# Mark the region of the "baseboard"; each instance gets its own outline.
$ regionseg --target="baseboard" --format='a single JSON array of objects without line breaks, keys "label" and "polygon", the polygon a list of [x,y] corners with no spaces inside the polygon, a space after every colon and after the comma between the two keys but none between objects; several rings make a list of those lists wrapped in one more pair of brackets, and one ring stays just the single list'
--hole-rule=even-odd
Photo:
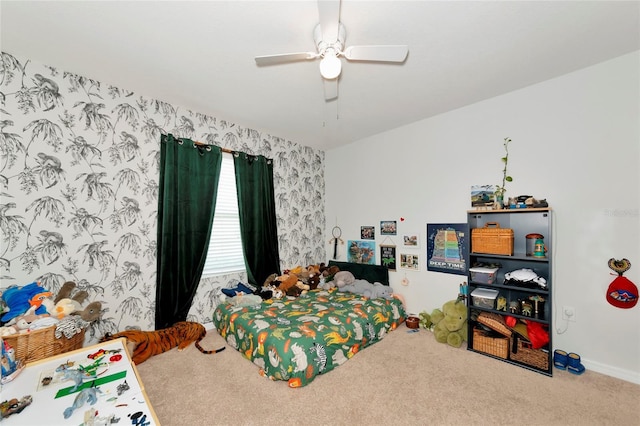
[{"label": "baseboard", "polygon": [[215,327],[213,321],[209,321],[202,324],[204,325],[206,330],[209,331],[214,329]]},{"label": "baseboard", "polygon": [[640,384],[640,373],[613,367],[609,365],[599,363],[587,360],[583,358],[580,360],[587,370],[590,370],[602,374],[613,377],[630,382],[636,384]]}]

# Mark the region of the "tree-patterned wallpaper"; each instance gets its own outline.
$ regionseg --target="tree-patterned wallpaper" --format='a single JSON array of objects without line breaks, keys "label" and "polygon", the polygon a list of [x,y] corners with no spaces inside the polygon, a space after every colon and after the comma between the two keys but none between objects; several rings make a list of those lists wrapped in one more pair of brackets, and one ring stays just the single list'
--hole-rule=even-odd
[{"label": "tree-patterned wallpaper", "polygon": [[[167,133],[273,159],[280,256],[282,269],[325,261],[324,228],[324,152],[218,118],[195,112],[85,77],[2,52],[0,67],[0,162],[0,269],[0,288],[37,282],[55,294],[65,281],[72,281],[90,294],[89,301],[101,301],[103,309],[102,317],[88,332],[86,341],[91,342],[104,334],[129,328],[153,329],[155,305],[157,198],[160,134]],[[202,279],[188,319],[204,323],[209,321],[221,294],[220,288],[233,286],[247,277],[242,273]]]}]

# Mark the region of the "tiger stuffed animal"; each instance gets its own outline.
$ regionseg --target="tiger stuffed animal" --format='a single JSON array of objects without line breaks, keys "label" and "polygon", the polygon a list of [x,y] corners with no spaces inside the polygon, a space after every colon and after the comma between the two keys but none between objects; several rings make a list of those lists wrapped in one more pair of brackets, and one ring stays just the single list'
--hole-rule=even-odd
[{"label": "tiger stuffed animal", "polygon": [[180,352],[194,342],[197,349],[204,354],[212,354],[217,353],[225,349],[225,346],[215,350],[205,350],[199,343],[205,336],[207,332],[204,326],[200,323],[187,321],[177,322],[177,323],[170,327],[164,329],[153,331],[145,331],[133,330],[125,331],[113,334],[109,333],[99,340],[102,342],[119,338],[125,338],[127,341],[126,345],[134,363],[139,364],[145,361],[150,357],[168,351],[177,346]]}]

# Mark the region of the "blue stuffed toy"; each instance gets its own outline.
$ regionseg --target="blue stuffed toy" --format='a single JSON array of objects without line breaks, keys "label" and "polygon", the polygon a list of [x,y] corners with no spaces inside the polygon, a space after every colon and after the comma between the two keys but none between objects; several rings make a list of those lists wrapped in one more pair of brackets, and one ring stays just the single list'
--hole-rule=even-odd
[{"label": "blue stuffed toy", "polygon": [[[15,285],[8,288],[3,292],[2,297],[6,304],[9,310],[0,319],[1,322],[5,323],[25,313],[31,306],[29,302],[32,298],[38,294],[48,291],[36,283],[38,282],[34,282],[21,287]],[[41,306],[34,312],[38,314],[48,313],[44,306]]]}]

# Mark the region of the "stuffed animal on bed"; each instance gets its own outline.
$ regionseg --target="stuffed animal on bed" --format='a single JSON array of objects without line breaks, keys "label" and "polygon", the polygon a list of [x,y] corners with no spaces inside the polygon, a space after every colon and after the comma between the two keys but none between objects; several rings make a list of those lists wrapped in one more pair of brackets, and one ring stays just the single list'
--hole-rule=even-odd
[{"label": "stuffed animal on bed", "polygon": [[391,287],[385,286],[379,282],[373,283],[360,279],[355,279],[353,283],[339,287],[339,291],[361,294],[368,298],[375,298],[382,297],[390,300],[393,296]]},{"label": "stuffed animal on bed", "polygon": [[308,285],[310,290],[315,290],[320,282],[320,273],[318,265],[311,265],[304,269],[297,274],[299,279],[303,284]]},{"label": "stuffed animal on bed", "polygon": [[309,286],[303,283],[299,280],[297,275],[292,273],[284,274],[276,278],[276,279],[272,284],[276,285],[279,290],[283,291],[287,295],[296,297],[302,294],[310,288]]},{"label": "stuffed animal on bed", "polygon": [[349,285],[355,282],[355,277],[351,272],[347,271],[338,271],[334,276],[333,280],[338,288],[341,288],[347,285]]},{"label": "stuffed animal on bed", "polygon": [[335,275],[335,274],[339,272],[340,270],[338,266],[333,265],[323,269],[321,273],[322,276],[325,277],[326,282],[332,281]]}]

